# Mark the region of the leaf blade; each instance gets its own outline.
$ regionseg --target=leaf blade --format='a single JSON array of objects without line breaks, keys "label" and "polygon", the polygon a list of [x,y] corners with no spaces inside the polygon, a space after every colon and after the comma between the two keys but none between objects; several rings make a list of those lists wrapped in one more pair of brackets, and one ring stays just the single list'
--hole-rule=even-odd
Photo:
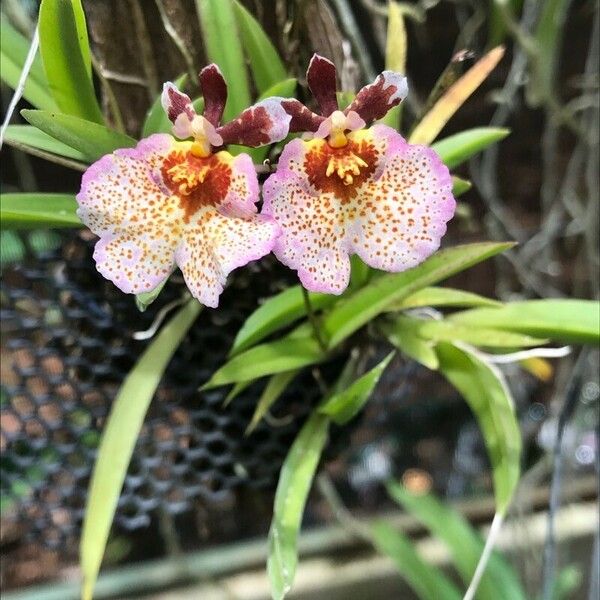
[{"label": "leaf blade", "polygon": [[5,134],[5,140],[7,144],[11,145],[15,143],[23,144],[61,156],[81,161],[85,161],[86,157],[80,152],[63,143],[33,126],[29,125],[9,125]]},{"label": "leaf blade", "polygon": [[509,303],[497,308],[482,308],[456,313],[448,318],[454,322],[470,326],[482,326],[534,335],[540,335],[558,341],[568,343],[598,343],[600,336],[600,306],[597,301],[570,299],[546,299]]},{"label": "leaf blade", "polygon": [[[306,314],[306,309],[303,294],[300,286],[294,286],[268,299],[248,317],[236,335],[230,354],[234,355],[250,347],[276,331],[289,325]],[[326,294],[310,293],[309,298],[314,309],[318,310],[329,306],[335,302],[336,298]]]},{"label": "leaf blade", "polygon": [[104,118],[97,100],[91,77],[90,54],[84,15],[80,0],[42,0],[39,16],[40,51],[51,93],[57,105],[64,113],[99,123],[104,123]]},{"label": "leaf blade", "polygon": [[432,144],[431,148],[436,151],[448,168],[451,169],[461,164],[476,154],[489,146],[509,136],[510,130],[505,128],[487,127],[480,127],[463,131],[457,134],[450,136]]},{"label": "leaf blade", "polygon": [[318,411],[327,416],[339,425],[344,425],[354,418],[363,407],[368,400],[375,388],[382,374],[394,356],[395,352],[391,352],[379,363],[369,371],[357,379],[345,389],[328,398],[318,407]]},{"label": "leaf blade", "polygon": [[82,600],[91,600],[93,591],[115,510],[135,443],[151,400],[170,359],[201,310],[199,303],[190,300],[164,327],[146,349],[123,383],[114,402],[103,432],[89,490],[80,548],[80,562],[84,577]]},{"label": "leaf blade", "polygon": [[473,412],[481,429],[492,466],[497,510],[503,516],[506,512],[520,476],[521,435],[511,394],[500,371],[482,359],[475,351],[447,342],[442,342],[437,345],[436,350],[440,364],[440,371],[465,399]]},{"label": "leaf blade", "polygon": [[411,587],[418,597],[423,599],[434,598],[441,600],[461,600],[462,596],[456,587],[442,572],[423,560],[407,537],[398,531],[394,530],[391,524],[381,519],[373,523],[370,531],[374,545],[379,552],[388,556],[393,560],[399,573]]},{"label": "leaf blade", "polygon": [[86,157],[88,161],[94,161],[120,148],[134,147],[137,143],[135,139],[110,129],[103,125],[70,115],[38,110],[22,110],[21,113],[28,122],[50,136],[77,150]]},{"label": "leaf blade", "polygon": [[2,229],[21,229],[58,227],[84,227],[76,214],[77,204],[74,195],[64,194],[30,193],[0,194],[0,220]]},{"label": "leaf blade", "polygon": [[248,58],[254,81],[258,90],[261,94],[280,81],[286,79],[287,75],[286,69],[275,47],[259,23],[247,9],[237,0],[233,0],[233,7],[237,24],[241,35],[243,47]]},{"label": "leaf blade", "polygon": [[216,371],[202,389],[209,389],[233,383],[237,383],[304,367],[322,361],[324,356],[317,342],[311,337],[288,337],[269,343],[261,344],[233,357],[224,365]]},{"label": "leaf blade", "polygon": [[393,274],[386,274],[372,280],[369,285],[356,292],[334,307],[323,321],[323,330],[329,339],[329,347],[335,346],[386,309],[388,305],[399,301],[422,288],[437,282],[505,250],[511,247],[512,243],[481,243],[459,246],[439,251],[417,267],[401,273]]},{"label": "leaf blade", "polygon": [[297,566],[297,539],[306,502],[319,461],[328,436],[329,420],[325,416],[314,413],[307,421],[294,441],[282,467],[275,497],[274,512],[269,534],[269,552],[267,562],[267,571],[271,585],[273,599],[282,600],[291,587]]}]

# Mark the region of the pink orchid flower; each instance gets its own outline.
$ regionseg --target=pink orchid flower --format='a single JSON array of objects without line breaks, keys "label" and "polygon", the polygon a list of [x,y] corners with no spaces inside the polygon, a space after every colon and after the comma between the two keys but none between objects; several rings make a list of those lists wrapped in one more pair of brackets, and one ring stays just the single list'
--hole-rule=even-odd
[{"label": "pink orchid flower", "polygon": [[336,97],[336,69],[330,61],[314,54],[307,71],[308,84],[320,107],[322,115],[315,114],[297,100],[281,100],[282,105],[291,117],[290,130],[308,132],[304,139],[295,139],[286,145],[279,160],[277,171],[263,184],[263,215],[275,218],[283,231],[273,249],[280,262],[297,271],[303,287],[311,291],[340,294],[347,288],[350,274],[350,255],[356,254],[368,265],[385,271],[399,272],[419,264],[437,249],[455,210],[450,174],[436,153],[427,147],[408,144],[393,128],[380,124],[366,129],[366,124],[382,117],[407,96],[407,80],[391,70],[382,72],[373,83],[361,89],[346,110],[339,111]]},{"label": "pink orchid flower", "polygon": [[98,271],[125,292],[136,294],[153,290],[178,266],[192,295],[206,306],[217,307],[228,273],[271,252],[280,228],[271,217],[256,214],[259,189],[255,168],[248,154],[232,155],[222,148],[227,144],[258,146],[281,140],[286,136],[291,118],[282,107],[278,98],[260,102],[245,110],[233,121],[220,126],[227,95],[227,86],[218,66],[211,64],[203,69],[200,75],[205,107],[203,115],[196,114],[190,99],[171,83],[164,84],[162,104],[174,126],[173,133],[180,141],[167,134],[156,134],[141,140],[134,149],[120,149],[92,164],[83,176],[81,190],[77,197],[79,218],[99,237],[94,254]]}]

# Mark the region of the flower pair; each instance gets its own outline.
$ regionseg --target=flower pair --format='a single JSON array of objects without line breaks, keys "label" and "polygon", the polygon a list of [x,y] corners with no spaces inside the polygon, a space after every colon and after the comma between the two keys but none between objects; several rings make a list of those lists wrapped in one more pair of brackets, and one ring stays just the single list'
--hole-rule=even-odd
[{"label": "flower pair", "polygon": [[[207,306],[216,307],[229,272],[273,251],[280,261],[297,271],[302,283],[308,290],[339,294],[349,285],[350,255],[355,253],[371,267],[397,272],[416,265],[437,249],[455,208],[449,171],[430,148],[409,145],[395,130],[381,124],[365,129],[368,122],[381,118],[407,95],[406,79],[388,70],[361,90],[346,111],[338,111],[334,64],[315,54],[307,71],[307,82],[321,109],[317,115],[295,99],[269,98],[243,111],[235,120],[220,126],[227,95],[226,83],[216,65],[208,65],[200,74],[205,106],[203,115],[196,114],[189,97],[167,82],[161,99],[179,141],[167,134],[156,134],[140,141],[134,149],[120,149],[96,162],[84,174],[78,199],[80,220],[100,237],[93,254],[99,271],[125,292],[137,294],[155,289],[178,265],[193,296]],[[304,132],[304,139],[296,138],[285,146],[276,171],[263,183],[263,211],[258,215],[259,186],[255,168],[248,154],[233,156],[223,148],[231,143],[254,147],[283,140],[289,132]]]}]

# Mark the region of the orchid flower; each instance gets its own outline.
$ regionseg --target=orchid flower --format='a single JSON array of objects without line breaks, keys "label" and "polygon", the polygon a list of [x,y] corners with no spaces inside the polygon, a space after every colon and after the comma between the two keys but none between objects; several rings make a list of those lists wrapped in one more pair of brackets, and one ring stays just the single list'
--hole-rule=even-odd
[{"label": "orchid flower", "polygon": [[455,209],[450,173],[435,152],[427,147],[408,144],[393,128],[380,124],[367,128],[366,124],[381,118],[407,96],[407,79],[393,71],[383,71],[372,84],[361,89],[345,111],[339,111],[336,96],[336,68],[330,61],[315,54],[308,67],[307,82],[320,107],[321,114],[315,114],[297,100],[281,100],[281,104],[291,117],[290,132],[306,132],[305,139],[295,139],[286,145],[280,157],[277,170],[264,184],[262,214],[275,219],[283,231],[274,247],[274,253],[281,262],[298,272],[301,283],[307,290],[336,294],[342,293],[350,282],[350,255],[356,254],[371,267],[392,272],[404,271],[420,263],[437,249]]},{"label": "orchid flower", "polygon": [[138,294],[156,289],[178,265],[192,295],[205,305],[216,308],[228,274],[234,269],[270,253],[280,229],[271,217],[256,214],[259,189],[255,168],[248,154],[232,155],[222,148],[228,144],[241,144],[254,147],[282,140],[287,134],[291,118],[281,106],[279,99],[267,99],[245,110],[233,121],[220,126],[227,95],[227,85],[218,67],[212,63],[201,71],[200,78],[205,107],[203,115],[196,114],[190,98],[170,82],[163,85],[162,104],[173,125],[173,133],[179,140],[167,134],[156,134],[140,141],[135,148],[117,150],[94,163],[83,175],[81,190],[77,197],[79,218],[100,238],[95,246],[94,257],[98,271],[124,292]]}]

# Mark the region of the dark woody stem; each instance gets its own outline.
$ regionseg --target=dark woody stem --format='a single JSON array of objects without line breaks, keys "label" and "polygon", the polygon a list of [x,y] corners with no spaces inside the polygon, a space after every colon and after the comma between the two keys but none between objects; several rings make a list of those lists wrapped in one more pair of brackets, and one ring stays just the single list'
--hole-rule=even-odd
[{"label": "dark woody stem", "polygon": [[322,336],[319,322],[316,316],[307,290],[302,286],[301,287],[305,306],[308,318],[313,330],[316,339],[318,343],[321,350],[325,353],[327,352],[327,347]]}]

